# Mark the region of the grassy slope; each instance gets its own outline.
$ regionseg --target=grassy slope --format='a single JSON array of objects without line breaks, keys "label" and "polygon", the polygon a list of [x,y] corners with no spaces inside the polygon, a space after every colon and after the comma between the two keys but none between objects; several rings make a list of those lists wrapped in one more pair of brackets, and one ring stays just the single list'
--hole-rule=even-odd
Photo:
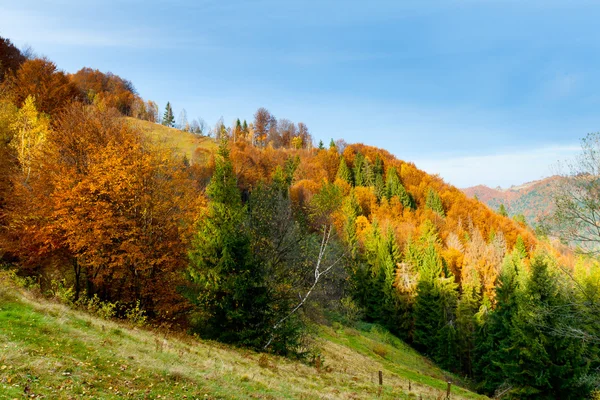
[{"label": "grassy slope", "polygon": [[192,160],[194,153],[197,148],[212,150],[216,148],[217,146],[213,139],[199,136],[173,128],[170,128],[162,125],[127,117],[126,120],[140,129],[151,138],[164,141],[169,145],[180,150],[190,160]]},{"label": "grassy slope", "polygon": [[[381,369],[385,377],[381,398],[438,398],[445,392],[447,375],[396,338],[375,328],[358,331],[352,329],[322,327],[316,344],[325,360],[325,367],[319,370],[306,364],[268,355],[268,362],[259,362],[261,355],[247,350],[233,348],[183,335],[166,335],[100,319],[55,303],[33,297],[27,292],[16,289],[9,281],[0,279],[0,399],[21,398],[26,390],[28,394],[52,399],[89,398],[126,398],[279,399],[290,398],[317,399],[369,399],[377,396],[376,373]],[[484,398],[454,385],[452,399]],[[408,390],[409,379],[413,390]]]}]

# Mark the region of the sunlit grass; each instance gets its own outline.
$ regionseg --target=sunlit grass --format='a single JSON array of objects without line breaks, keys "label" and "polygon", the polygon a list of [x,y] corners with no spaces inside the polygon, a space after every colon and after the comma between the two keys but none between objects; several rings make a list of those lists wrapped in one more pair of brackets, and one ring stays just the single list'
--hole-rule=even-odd
[{"label": "sunlit grass", "polygon": [[147,121],[127,117],[126,120],[134,126],[140,129],[149,137],[156,140],[164,142],[169,146],[179,150],[183,154],[190,160],[195,159],[194,154],[198,148],[209,151],[213,151],[217,146],[214,140],[208,137],[195,135],[194,134]]},{"label": "sunlit grass", "polygon": [[[271,399],[371,399],[379,395],[377,371],[383,370],[384,384],[379,398],[412,398],[435,399],[445,394],[447,375],[396,338],[377,328],[358,330],[341,327],[321,327],[316,345],[323,357],[323,363],[319,368],[300,362],[273,356],[265,356],[252,352],[194,338],[184,334],[167,334],[140,329],[112,321],[107,321],[31,295],[7,284],[0,281],[0,398],[22,398],[24,394],[56,399],[85,398],[110,398]],[[452,398],[484,398],[454,386]],[[383,357],[373,351],[377,345],[385,349]],[[407,390],[410,379],[412,391]]]}]

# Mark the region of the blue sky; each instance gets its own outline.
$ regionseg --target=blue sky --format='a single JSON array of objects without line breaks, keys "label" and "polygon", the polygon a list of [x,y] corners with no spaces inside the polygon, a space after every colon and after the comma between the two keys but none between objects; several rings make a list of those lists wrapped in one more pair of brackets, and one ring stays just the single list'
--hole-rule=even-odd
[{"label": "blue sky", "polygon": [[19,46],[30,44],[38,54],[46,55],[66,71],[74,72],[84,66],[110,71],[131,80],[144,98],[156,101],[161,108],[170,100],[177,114],[184,107],[190,119],[201,117],[211,126],[222,116],[227,124],[238,117],[250,120],[257,107],[265,106],[277,117],[306,123],[316,140],[328,142],[331,137],[380,146],[461,188],[481,183],[505,187],[550,175],[557,161],[573,157],[586,133],[600,131],[600,32],[597,28],[600,1],[509,0],[403,1],[177,1],[163,2],[145,1],[97,2],[68,0],[11,2],[0,0],[0,36],[8,37]]}]

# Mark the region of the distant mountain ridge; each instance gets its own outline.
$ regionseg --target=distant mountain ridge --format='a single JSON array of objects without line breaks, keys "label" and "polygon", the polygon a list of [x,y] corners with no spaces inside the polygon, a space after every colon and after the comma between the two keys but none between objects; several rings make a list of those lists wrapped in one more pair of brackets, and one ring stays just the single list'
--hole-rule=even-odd
[{"label": "distant mountain ridge", "polygon": [[482,202],[486,204],[494,210],[498,209],[500,204],[504,204],[510,216],[521,214],[525,216],[526,220],[529,225],[535,225],[541,217],[550,213],[553,209],[552,194],[562,179],[560,176],[553,176],[543,179],[525,183],[520,185],[516,185],[506,189],[500,188],[493,188],[483,185],[479,185],[461,190],[470,198],[476,197]]}]

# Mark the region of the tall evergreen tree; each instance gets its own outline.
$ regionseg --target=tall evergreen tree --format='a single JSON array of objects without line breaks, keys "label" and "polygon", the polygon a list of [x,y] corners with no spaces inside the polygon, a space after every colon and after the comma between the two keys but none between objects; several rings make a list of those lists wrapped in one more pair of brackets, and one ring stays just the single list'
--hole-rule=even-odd
[{"label": "tall evergreen tree", "polygon": [[344,201],[342,210],[346,218],[344,222],[343,237],[350,252],[351,259],[356,259],[358,255],[358,239],[356,229],[356,219],[362,212],[360,205],[356,197],[354,189],[351,189],[349,196]]},{"label": "tall evergreen tree", "polygon": [[526,248],[525,244],[521,235],[518,235],[515,243],[514,250],[515,254],[522,259],[524,259],[528,256],[528,252]]},{"label": "tall evergreen tree", "polygon": [[397,196],[404,207],[413,210],[417,207],[412,197],[404,187],[401,182],[395,167],[390,167],[386,174],[386,182],[385,186],[387,199],[391,200],[392,197]]},{"label": "tall evergreen tree", "polygon": [[[558,276],[551,272],[547,256],[537,255],[531,263],[531,274],[523,294],[523,299],[511,327],[511,343],[507,350],[512,358],[501,365],[502,371],[513,386],[510,395],[522,399],[580,399],[589,396],[592,389],[589,379],[586,379],[591,362],[585,356],[587,344],[585,341],[562,334],[556,329],[564,325],[565,310],[573,305],[565,296],[564,289],[560,286]],[[578,323],[569,319],[568,323]]]},{"label": "tall evergreen tree", "polygon": [[473,374],[481,390],[492,395],[494,391],[507,381],[501,366],[510,362],[510,355],[506,350],[510,347],[512,321],[518,311],[519,299],[523,270],[522,259],[513,254],[506,257],[504,261],[498,284],[496,288],[496,308],[487,315],[483,315],[483,320],[476,337],[476,345],[474,352]]},{"label": "tall evergreen tree", "polygon": [[479,277],[475,268],[471,265],[466,265],[462,271],[462,288],[460,297],[457,307],[457,328],[458,334],[461,369],[470,376],[472,375],[473,352],[475,344],[475,337],[477,325],[476,316],[479,310],[481,303],[481,286]]},{"label": "tall evergreen tree", "polygon": [[498,209],[498,214],[502,216],[507,217],[508,215],[508,213],[505,206],[501,203]]},{"label": "tall evergreen tree", "polygon": [[348,166],[344,157],[342,155],[340,158],[340,162],[337,173],[337,178],[338,178],[352,185],[353,183],[352,172]]},{"label": "tall evergreen tree", "polygon": [[361,153],[357,153],[354,159],[353,170],[353,174],[355,186],[359,187],[362,186],[366,186],[366,182],[364,170],[364,164],[365,158]]},{"label": "tall evergreen tree", "polygon": [[428,354],[433,356],[435,352],[437,344],[437,334],[443,326],[444,312],[440,291],[436,283],[437,278],[442,274],[442,262],[436,247],[439,245],[439,239],[432,224],[428,223],[425,227],[424,231],[420,240],[422,248],[414,253],[411,261],[417,265],[419,276],[419,280],[417,286],[417,295],[414,306],[414,329],[413,338],[415,346],[420,350]]},{"label": "tall evergreen tree", "polygon": [[165,109],[164,116],[163,114],[162,124],[169,127],[173,127],[175,123],[175,120],[172,108],[170,104],[170,102],[167,102]]},{"label": "tall evergreen tree", "polygon": [[268,323],[266,312],[268,302],[267,291],[263,284],[263,278],[251,252],[250,238],[245,226],[247,213],[241,199],[227,146],[223,141],[219,150],[214,174],[206,191],[210,201],[206,216],[201,219],[189,256],[190,262],[187,275],[196,288],[186,292],[187,297],[198,307],[201,318],[194,327],[206,337],[229,343],[236,343],[258,348],[263,342]]},{"label": "tall evergreen tree", "polygon": [[436,191],[431,188],[428,189],[426,200],[426,207],[437,213],[439,216],[444,217],[445,215],[443,204],[439,195]]}]

